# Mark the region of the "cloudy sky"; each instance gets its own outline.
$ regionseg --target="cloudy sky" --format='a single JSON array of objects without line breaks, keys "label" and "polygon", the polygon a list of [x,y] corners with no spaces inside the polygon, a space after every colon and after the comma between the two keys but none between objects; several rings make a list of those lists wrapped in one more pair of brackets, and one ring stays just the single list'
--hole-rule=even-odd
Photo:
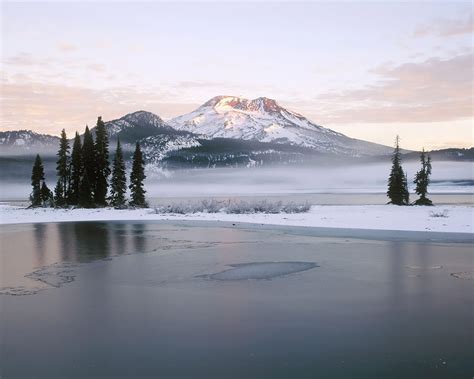
[{"label": "cloudy sky", "polygon": [[411,149],[473,146],[473,94],[474,84],[473,61],[473,2],[352,2],[219,2],[81,2],[3,2],[1,8],[1,130],[28,129],[57,135],[63,127],[69,134],[93,124],[98,114],[109,120],[140,109],[151,111],[166,119],[188,112],[216,95],[233,95],[251,98],[266,96],[322,125],[354,137],[391,145],[396,134],[400,134],[403,146]]}]

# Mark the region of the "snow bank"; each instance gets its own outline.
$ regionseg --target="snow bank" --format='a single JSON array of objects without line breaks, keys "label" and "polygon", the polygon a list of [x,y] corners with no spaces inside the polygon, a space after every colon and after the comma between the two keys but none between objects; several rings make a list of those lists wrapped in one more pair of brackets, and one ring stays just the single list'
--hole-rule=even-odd
[{"label": "snow bank", "polygon": [[248,214],[206,213],[182,214],[156,213],[154,209],[118,210],[109,208],[99,209],[27,209],[22,207],[5,204],[0,204],[0,224],[79,221],[107,221],[120,220],[143,221],[163,220],[210,221],[220,221],[276,225],[318,227],[358,229],[444,232],[473,233],[474,210],[473,206],[463,206],[457,205],[425,207],[400,207],[389,205],[357,205],[351,206],[315,205],[310,208],[309,212],[290,214],[285,213],[275,214],[264,214],[260,213]]}]

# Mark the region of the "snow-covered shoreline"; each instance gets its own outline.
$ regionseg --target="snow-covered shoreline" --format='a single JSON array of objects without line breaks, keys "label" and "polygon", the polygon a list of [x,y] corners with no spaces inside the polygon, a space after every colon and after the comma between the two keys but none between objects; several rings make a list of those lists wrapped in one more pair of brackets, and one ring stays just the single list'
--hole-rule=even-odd
[{"label": "snow-covered shoreline", "polygon": [[204,213],[182,214],[156,213],[153,208],[129,210],[118,210],[110,208],[96,209],[55,209],[45,208],[27,209],[23,207],[6,204],[0,204],[0,225],[14,224],[83,221],[175,221],[179,220],[192,221],[219,221],[273,225],[358,229],[409,231],[423,231],[453,233],[474,233],[474,206],[455,205],[424,207],[400,207],[388,205],[357,205],[349,206],[327,205],[313,205],[308,213],[285,214],[287,213],[271,214],[257,213],[251,214]]}]

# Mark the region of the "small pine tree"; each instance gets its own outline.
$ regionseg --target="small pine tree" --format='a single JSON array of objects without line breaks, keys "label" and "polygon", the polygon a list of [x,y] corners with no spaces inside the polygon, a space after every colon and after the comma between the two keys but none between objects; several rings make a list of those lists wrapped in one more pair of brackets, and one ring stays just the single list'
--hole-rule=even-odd
[{"label": "small pine tree", "polygon": [[[94,198],[95,171],[96,165],[95,149],[94,144],[93,137],[88,127],[86,127],[83,139],[82,154],[82,171],[83,169],[80,188],[80,196],[84,199]],[[86,190],[90,192],[87,196],[81,192]],[[88,183],[87,186],[82,185],[82,183]],[[87,180],[84,180],[84,176],[87,176]]]},{"label": "small pine tree", "polygon": [[94,207],[94,203],[93,194],[91,188],[91,183],[89,180],[89,176],[87,170],[88,169],[85,169],[82,177],[79,189],[79,193],[78,204],[79,207],[88,208],[92,208]]},{"label": "small pine tree", "polygon": [[108,145],[109,145],[108,138],[104,122],[103,122],[101,117],[98,117],[96,128],[95,156],[96,158],[94,192],[95,203],[99,206],[105,206],[108,189],[108,177],[110,174]]},{"label": "small pine tree", "polygon": [[428,188],[430,181],[431,170],[432,170],[430,154],[426,154],[424,148],[420,155],[421,169],[417,172],[415,176],[414,183],[416,185],[415,192],[421,197],[415,201],[415,205],[433,205],[432,201],[428,197],[427,199]]},{"label": "small pine tree", "polygon": [[47,186],[45,181],[42,182],[41,191],[41,198],[43,206],[51,207],[55,205],[54,204],[53,194],[49,188]]},{"label": "small pine tree", "polygon": [[117,207],[124,207],[125,203],[126,183],[126,171],[125,164],[119,138],[117,144],[116,151],[113,163],[112,175],[111,184],[111,192],[110,201],[112,206]]},{"label": "small pine tree", "polygon": [[70,178],[70,188],[69,192],[68,203],[72,205],[77,205],[79,198],[79,191],[82,174],[83,170],[82,157],[82,147],[81,140],[79,135],[80,134],[76,132],[71,155],[71,160],[70,169],[71,173]]},{"label": "small pine tree", "polygon": [[43,205],[42,201],[41,192],[41,183],[45,181],[44,169],[41,158],[37,153],[33,167],[32,171],[31,180],[31,184],[33,188],[30,195],[31,207],[39,207]]},{"label": "small pine tree", "polygon": [[129,187],[131,191],[131,198],[130,205],[137,207],[147,207],[147,203],[145,199],[145,190],[143,184],[144,179],[146,178],[144,170],[144,162],[142,154],[139,143],[136,141],[136,148],[133,157],[132,169],[130,177],[130,183]]},{"label": "small pine tree", "polygon": [[392,166],[390,174],[388,181],[388,186],[387,195],[390,199],[389,204],[402,205],[407,205],[409,201],[409,196],[407,184],[406,176],[401,165],[401,156],[399,144],[399,137],[397,135],[395,145],[394,152],[392,156]]}]

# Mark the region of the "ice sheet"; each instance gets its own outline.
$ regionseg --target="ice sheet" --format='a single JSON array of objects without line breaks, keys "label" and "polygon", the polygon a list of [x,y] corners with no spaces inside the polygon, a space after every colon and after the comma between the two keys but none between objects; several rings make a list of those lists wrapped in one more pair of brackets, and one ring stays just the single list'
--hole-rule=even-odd
[{"label": "ice sheet", "polygon": [[265,279],[270,279],[281,276],[308,270],[319,267],[316,263],[312,262],[253,262],[249,263],[235,264],[231,265],[232,269],[227,270],[213,274],[203,276],[215,280],[231,281],[238,280]]}]

